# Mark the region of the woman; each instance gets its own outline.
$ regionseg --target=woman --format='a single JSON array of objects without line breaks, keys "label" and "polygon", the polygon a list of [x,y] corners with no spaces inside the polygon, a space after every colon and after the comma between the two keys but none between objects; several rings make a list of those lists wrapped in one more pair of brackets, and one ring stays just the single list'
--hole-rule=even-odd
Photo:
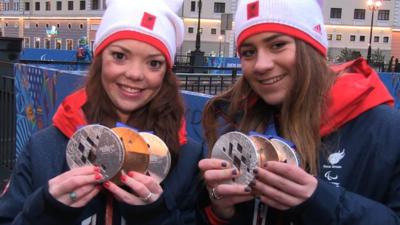
[{"label": "woman", "polygon": [[[94,47],[94,60],[89,72],[86,87],[74,93],[65,99],[53,118],[54,125],[33,135],[18,161],[12,176],[9,188],[0,199],[0,224],[22,224],[27,225],[66,224],[190,224],[194,222],[194,202],[196,198],[195,182],[198,174],[197,164],[202,154],[200,145],[186,138],[183,103],[178,90],[177,80],[171,69],[176,49],[183,41],[183,21],[173,12],[180,7],[182,1],[162,1],[114,0],[109,2],[96,36]],[[119,186],[110,181],[99,183],[103,178],[98,167],[88,166],[69,170],[65,157],[67,141],[79,127],[88,124],[101,124],[111,128],[115,126],[116,122],[121,122],[141,130],[152,131],[166,143],[172,155],[172,167],[166,179],[160,184],[152,177],[132,171],[127,171],[117,178],[124,184]]]},{"label": "woman", "polygon": [[265,134],[278,135],[295,143],[302,164],[298,166],[276,161],[270,161],[257,167],[252,171],[255,177],[248,185],[225,184],[239,175],[239,171],[228,162],[217,159],[203,159],[198,164],[204,175],[204,181],[210,197],[209,201],[202,201],[200,205],[200,218],[204,223],[215,224],[400,224],[400,172],[400,140],[398,136],[400,129],[400,113],[391,108],[394,101],[376,74],[362,58],[330,69],[326,61],[327,43],[321,10],[316,0],[240,0],[235,17],[236,41],[244,76],[231,89],[209,101],[204,111],[203,123],[210,150],[220,135],[229,131],[237,130],[247,134],[252,131]]}]

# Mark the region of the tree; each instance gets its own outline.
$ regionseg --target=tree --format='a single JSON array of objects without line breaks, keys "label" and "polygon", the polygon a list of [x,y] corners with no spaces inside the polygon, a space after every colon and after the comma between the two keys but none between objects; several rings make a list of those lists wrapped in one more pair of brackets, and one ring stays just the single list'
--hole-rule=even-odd
[{"label": "tree", "polygon": [[345,62],[353,60],[360,57],[361,55],[359,51],[355,51],[347,48],[345,48],[341,50],[340,54],[337,59],[337,61],[341,63],[341,62]]}]

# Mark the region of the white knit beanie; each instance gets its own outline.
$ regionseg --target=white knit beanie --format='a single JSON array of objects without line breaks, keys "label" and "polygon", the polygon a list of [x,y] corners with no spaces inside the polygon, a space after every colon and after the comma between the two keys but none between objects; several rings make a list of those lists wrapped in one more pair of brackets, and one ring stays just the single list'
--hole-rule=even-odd
[{"label": "white knit beanie", "polygon": [[235,16],[235,36],[237,45],[239,49],[244,40],[253,35],[263,32],[273,32],[282,33],[302,40],[309,44],[319,51],[322,55],[326,56],[327,53],[328,43],[324,26],[324,21],[320,4],[323,1],[311,0],[239,0],[238,7]]},{"label": "white knit beanie", "polygon": [[159,50],[166,58],[168,64],[171,68],[174,63],[174,59],[177,47],[181,45],[183,41],[184,29],[183,21],[176,13],[182,5],[183,0],[107,0],[107,8],[103,15],[101,23],[97,32],[94,44],[94,55],[97,56],[110,44],[115,41],[125,39],[132,39],[141,41],[151,45]]}]

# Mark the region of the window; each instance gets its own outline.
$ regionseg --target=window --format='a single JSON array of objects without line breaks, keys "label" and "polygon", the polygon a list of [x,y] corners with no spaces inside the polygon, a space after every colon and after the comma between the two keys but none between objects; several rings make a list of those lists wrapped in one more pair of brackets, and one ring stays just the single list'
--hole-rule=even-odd
[{"label": "window", "polygon": [[68,24],[68,29],[71,29],[72,27],[72,25],[70,24]]},{"label": "window", "polygon": [[188,29],[188,33],[194,33],[194,28],[193,27],[189,27]]},{"label": "window", "polygon": [[356,40],[356,36],[354,35],[350,35],[350,41],[353,42]]},{"label": "window", "polygon": [[363,20],[365,19],[365,14],[366,10],[364,9],[354,9],[354,19],[358,19]]},{"label": "window", "polygon": [[363,35],[361,35],[359,39],[361,41],[359,42],[364,42],[365,40],[365,36]]},{"label": "window", "polygon": [[92,0],[92,2],[91,3],[93,4],[91,4],[92,10],[98,10],[99,8],[99,4],[98,0]]},{"label": "window", "polygon": [[28,37],[24,37],[24,48],[29,48],[30,46],[30,38]]},{"label": "window", "polygon": [[343,40],[342,39],[342,35],[341,34],[337,34],[336,36],[336,40],[339,41]]},{"label": "window", "polygon": [[379,10],[378,13],[378,20],[389,20],[389,18],[390,10]]},{"label": "window", "polygon": [[328,34],[327,37],[328,40],[332,40],[332,34]]},{"label": "window", "polygon": [[25,2],[25,5],[24,10],[26,11],[30,11],[30,2]]},{"label": "window", "polygon": [[85,27],[84,26],[83,24],[80,24],[80,28],[81,30]]},{"label": "window", "polygon": [[74,6],[73,5],[74,2],[72,1],[68,1],[68,10],[73,10]]},{"label": "window", "polygon": [[36,11],[40,11],[40,2],[35,2],[35,9]]},{"label": "window", "polygon": [[225,3],[219,2],[215,2],[214,5],[214,13],[225,13]]},{"label": "window", "polygon": [[62,41],[60,38],[56,38],[55,41],[55,48],[57,49],[61,49]]},{"label": "window", "polygon": [[44,41],[44,46],[46,49],[50,49],[50,39],[45,38]]},{"label": "window", "polygon": [[85,10],[86,8],[86,1],[80,1],[80,10]]},{"label": "window", "polygon": [[215,35],[217,33],[217,29],[215,28],[211,28],[211,34]]},{"label": "window", "polygon": [[50,5],[50,1],[46,1],[45,4],[45,9],[46,11],[50,11],[51,6]]},{"label": "window", "polygon": [[73,50],[73,40],[71,39],[67,39],[66,42],[66,49],[69,50]]},{"label": "window", "polygon": [[331,8],[330,14],[330,18],[335,19],[341,19],[342,13],[342,8]]},{"label": "window", "polygon": [[56,9],[57,11],[61,11],[62,9],[62,1],[57,1],[56,4]]},{"label": "window", "polygon": [[35,43],[34,47],[36,48],[40,48],[40,38],[36,37],[38,38],[35,38]]},{"label": "window", "polygon": [[383,43],[388,43],[389,41],[389,37],[385,36],[384,38],[383,36]]},{"label": "window", "polygon": [[380,36],[374,36],[374,42],[377,43],[378,43],[380,38],[378,37]]},{"label": "window", "polygon": [[191,12],[195,12],[196,10],[196,2],[195,1],[191,1],[190,10]]}]

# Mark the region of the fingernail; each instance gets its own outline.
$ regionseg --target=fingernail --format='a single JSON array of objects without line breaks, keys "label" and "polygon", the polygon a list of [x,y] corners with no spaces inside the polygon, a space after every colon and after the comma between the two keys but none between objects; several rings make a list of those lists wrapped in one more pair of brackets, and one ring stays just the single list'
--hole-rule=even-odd
[{"label": "fingernail", "polygon": [[254,169],[253,172],[254,174],[258,174],[258,169]]},{"label": "fingernail", "polygon": [[100,168],[96,166],[95,168],[94,166],[94,172],[98,172],[97,173],[101,172]]},{"label": "fingernail", "polygon": [[126,182],[127,178],[127,176],[123,175],[122,176],[121,174],[120,179],[122,182]]},{"label": "fingernail", "polygon": [[280,162],[287,163],[287,159],[285,159]]},{"label": "fingernail", "polygon": [[135,172],[132,171],[128,172],[128,176],[131,177],[135,176],[134,175],[134,173]]},{"label": "fingernail", "polygon": [[237,170],[235,169],[232,170],[232,175],[237,175]]},{"label": "fingernail", "polygon": [[265,168],[267,167],[267,163],[266,161],[263,165],[264,169]]},{"label": "fingernail", "polygon": [[102,176],[100,173],[96,173],[95,175],[95,179],[98,180],[99,180],[103,177]]},{"label": "fingernail", "polygon": [[236,179],[234,178],[231,179],[233,180],[231,181],[236,182]]},{"label": "fingernail", "polygon": [[251,188],[249,187],[247,187],[243,190],[246,192],[251,192]]},{"label": "fingernail", "polygon": [[224,169],[225,168],[227,167],[227,163],[226,162],[222,162],[221,165]]},{"label": "fingernail", "polygon": [[110,187],[110,183],[111,182],[107,181],[103,183],[103,185],[105,188],[109,188]]},{"label": "fingernail", "polygon": [[254,187],[256,184],[256,183],[253,179],[249,184],[250,187]]}]

